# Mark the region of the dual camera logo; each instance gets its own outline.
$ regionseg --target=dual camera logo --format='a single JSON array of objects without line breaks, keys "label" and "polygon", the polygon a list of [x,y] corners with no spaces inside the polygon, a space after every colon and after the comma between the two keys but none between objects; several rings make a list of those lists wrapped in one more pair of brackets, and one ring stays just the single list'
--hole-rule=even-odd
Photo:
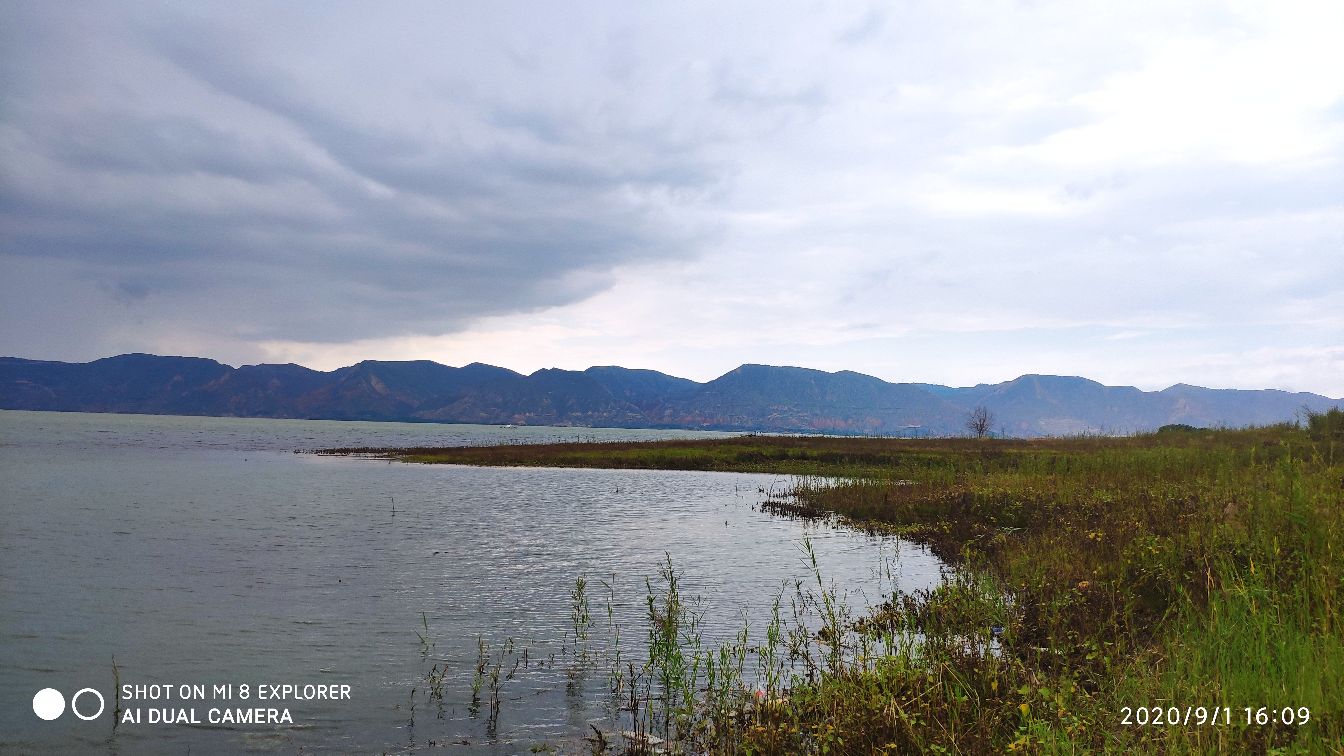
[{"label": "dual camera logo", "polygon": [[[70,700],[70,711],[81,720],[90,721],[98,718],[103,712],[105,704],[102,694],[91,688],[84,688],[75,693]],[[66,701],[64,695],[59,691],[53,688],[45,688],[36,693],[33,698],[33,711],[41,719],[49,721],[57,719],[63,714],[66,707]],[[98,702],[97,711],[88,716],[80,709],[79,704],[81,697],[87,694],[96,697]],[[85,702],[84,710],[92,709],[91,702]]]}]

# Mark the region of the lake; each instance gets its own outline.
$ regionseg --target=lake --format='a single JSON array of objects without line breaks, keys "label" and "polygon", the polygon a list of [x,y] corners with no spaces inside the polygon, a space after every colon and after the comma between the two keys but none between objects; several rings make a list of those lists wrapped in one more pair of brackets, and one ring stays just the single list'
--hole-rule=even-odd
[{"label": "lake", "polygon": [[[941,579],[938,560],[915,545],[818,523],[772,517],[755,510],[768,492],[787,489],[787,476],[703,472],[427,466],[297,453],[315,448],[660,439],[724,435],[681,431],[479,426],[53,413],[3,411],[0,419],[0,751],[116,753],[403,752],[448,745],[472,753],[518,753],[540,744],[576,751],[590,724],[617,728],[607,683],[597,671],[579,665],[571,615],[576,578],[583,578],[595,628],[587,642],[595,655],[612,652],[611,625],[619,627],[621,653],[637,659],[645,636],[647,577],[656,590],[660,568],[670,558],[687,595],[700,596],[705,643],[729,639],[746,624],[759,635],[776,596],[813,577],[802,555],[803,538],[810,540],[825,578],[845,588],[855,607],[877,604],[894,589],[926,588]],[[472,685],[481,659],[502,667],[497,718],[472,705]],[[60,691],[67,705],[51,722],[34,714],[34,694],[46,687]],[[137,698],[121,702],[141,720],[115,722],[114,656],[119,680]],[[284,722],[211,721],[249,715],[284,710]]]}]

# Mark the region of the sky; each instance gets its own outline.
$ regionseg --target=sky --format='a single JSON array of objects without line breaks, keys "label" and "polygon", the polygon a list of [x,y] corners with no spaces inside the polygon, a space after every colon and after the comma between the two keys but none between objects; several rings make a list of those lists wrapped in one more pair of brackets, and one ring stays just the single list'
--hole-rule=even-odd
[{"label": "sky", "polygon": [[288,361],[326,370],[368,359],[430,359],[454,366],[479,361],[523,371],[620,363],[706,381],[746,362],[858,371],[890,380],[969,385],[1036,373],[1081,375],[1113,385],[1278,388],[1344,396],[1344,80],[1344,2],[1141,2],[647,3],[373,2],[87,3],[8,0],[0,17],[0,355],[82,361],[128,352],[208,356],[233,365]]}]

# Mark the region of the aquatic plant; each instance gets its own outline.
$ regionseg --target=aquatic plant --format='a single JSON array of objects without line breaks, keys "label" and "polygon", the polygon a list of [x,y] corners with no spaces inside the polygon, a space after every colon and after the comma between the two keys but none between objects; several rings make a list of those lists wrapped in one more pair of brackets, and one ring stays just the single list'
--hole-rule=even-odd
[{"label": "aquatic plant", "polygon": [[120,679],[120,671],[114,655],[111,656],[111,667],[114,680],[114,692],[115,702],[113,716],[113,730],[115,731],[120,722],[123,709],[122,704],[122,693]]},{"label": "aquatic plant", "polygon": [[473,717],[479,713],[480,707],[480,692],[485,680],[485,672],[489,662],[489,646],[484,640],[482,636],[477,636],[477,643],[478,653],[473,677],[471,683],[471,697],[468,710]]},{"label": "aquatic plant", "polygon": [[576,578],[575,585],[571,593],[571,624],[575,642],[575,652],[580,660],[586,659],[588,655],[587,641],[592,622],[586,590],[587,582],[584,576]]}]

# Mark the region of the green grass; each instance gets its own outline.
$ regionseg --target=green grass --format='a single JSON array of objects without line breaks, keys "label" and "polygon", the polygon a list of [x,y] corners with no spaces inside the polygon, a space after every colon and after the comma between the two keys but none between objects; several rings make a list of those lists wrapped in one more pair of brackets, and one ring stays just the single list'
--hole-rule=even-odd
[{"label": "green grass", "polygon": [[[798,475],[841,475],[886,478],[914,471],[943,468],[948,452],[985,454],[984,444],[968,440],[909,440],[847,437],[745,436],[722,439],[645,442],[588,442],[428,448],[347,448],[320,450],[321,454],[358,454],[380,456],[415,463],[491,466],[529,466],[628,469],[661,469],[779,473]],[[1060,444],[1057,440],[1000,442],[992,454],[1017,454]]]},{"label": "green grass", "polygon": [[[796,487],[797,502],[860,528],[894,533],[927,545],[958,571],[936,590],[897,596],[865,618],[835,615],[834,595],[821,584],[790,602],[822,619],[823,632],[810,634],[786,618],[765,628],[765,637],[730,645],[712,685],[705,685],[706,659],[723,649],[702,651],[669,603],[649,603],[658,687],[644,698],[670,707],[653,718],[661,733],[705,751],[752,753],[1121,753],[1344,753],[1344,438],[1344,413],[1308,416],[1306,425],[1235,431],[1180,430],[1135,437],[1007,441],[757,437],[644,444],[573,444],[388,452],[410,462],[763,471],[809,476]],[[1219,724],[1126,725],[1121,720],[1127,706],[1217,710]],[[750,649],[758,679],[770,679],[764,703],[752,701],[742,675],[726,674],[738,646]],[[1246,724],[1247,710],[1309,709],[1307,724]],[[990,642],[992,625],[1004,627],[997,645]]]},{"label": "green grass", "polygon": [[[1017,445],[981,454],[949,451],[943,468],[909,476],[911,484],[857,480],[800,492],[808,504],[839,513],[861,527],[891,530],[933,546],[942,557],[992,581],[1009,611],[1003,658],[956,659],[957,653],[925,652],[924,671],[953,668],[961,681],[991,680],[993,690],[971,685],[979,705],[969,718],[954,693],[944,694],[919,731],[922,740],[899,744],[924,750],[985,752],[1020,748],[1032,751],[1270,752],[1338,753],[1344,740],[1344,636],[1340,603],[1344,588],[1344,467],[1330,438],[1284,426],[1253,431],[1186,434],[1055,444],[1033,450]],[[933,637],[971,633],[987,599],[949,587],[891,609],[902,617],[937,616]],[[1230,707],[1233,725],[1137,727],[1119,724],[1125,706]],[[1309,707],[1312,719],[1306,726],[1245,726],[1245,707]],[[795,739],[782,750],[810,746]]]}]

